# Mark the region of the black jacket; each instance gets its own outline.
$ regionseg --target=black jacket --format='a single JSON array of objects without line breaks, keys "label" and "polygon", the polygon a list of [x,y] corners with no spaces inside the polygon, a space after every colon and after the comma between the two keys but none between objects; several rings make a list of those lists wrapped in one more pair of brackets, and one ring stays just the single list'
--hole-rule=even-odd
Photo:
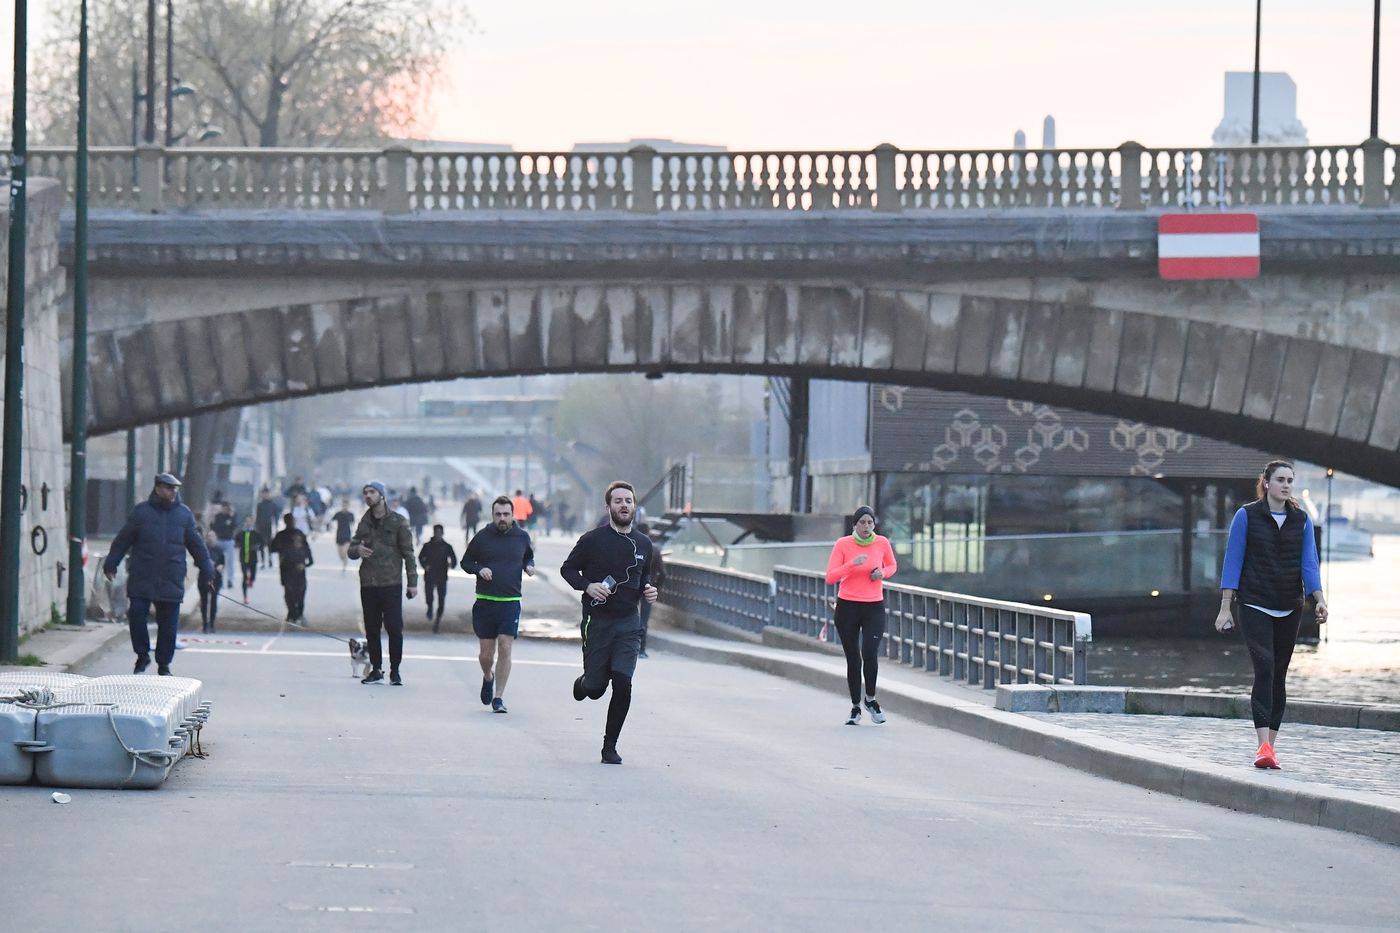
[{"label": "black jacket", "polygon": [[621,619],[637,616],[643,588],[650,583],[649,572],[654,548],[650,539],[634,528],[626,536],[609,525],[590,530],[582,535],[560,568],[561,577],[575,589],[582,591],[591,583],[600,582],[612,575],[616,585],[611,595],[598,606],[586,592],[580,597],[584,613],[596,618]]},{"label": "black jacket", "polygon": [[220,542],[233,540],[237,527],[234,515],[221,512],[213,517],[210,522],[210,527]]},{"label": "black jacket", "polygon": [[441,580],[447,577],[449,570],[456,567],[458,563],[454,548],[444,539],[431,538],[421,546],[418,556],[418,560],[426,579]]},{"label": "black jacket", "polygon": [[300,530],[284,528],[274,536],[269,546],[270,551],[279,555],[279,566],[284,569],[299,570],[311,566],[314,562],[306,537]]},{"label": "black jacket", "polygon": [[1266,500],[1259,500],[1243,507],[1247,519],[1245,556],[1237,595],[1241,604],[1262,606],[1278,610],[1290,610],[1300,607],[1303,596],[1302,566],[1305,528],[1307,524],[1303,510],[1296,507],[1289,507],[1281,528],[1271,515]]},{"label": "black jacket", "polygon": [[490,568],[492,575],[490,582],[477,578],[476,591],[478,595],[507,599],[519,598],[522,593],[522,577],[525,567],[534,565],[534,555],[530,534],[514,523],[507,532],[501,533],[494,523],[489,523],[474,536],[464,552],[461,565],[466,573],[477,574],[483,568]]}]

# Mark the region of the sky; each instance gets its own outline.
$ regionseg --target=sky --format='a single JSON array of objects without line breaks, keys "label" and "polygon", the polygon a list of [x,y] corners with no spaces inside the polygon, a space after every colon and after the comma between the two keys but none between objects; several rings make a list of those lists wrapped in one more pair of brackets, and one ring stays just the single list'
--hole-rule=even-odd
[{"label": "sky", "polygon": [[[1019,127],[1036,146],[1045,114],[1056,116],[1059,146],[1111,147],[1131,138],[1147,145],[1205,145],[1223,112],[1223,72],[1252,68],[1254,0],[864,0],[712,0],[707,4],[659,0],[466,0],[477,26],[459,37],[416,135],[422,138],[508,144],[518,149],[567,149],[578,143],[656,137],[739,148],[868,148],[886,141],[902,147],[1006,147]],[[1299,115],[1313,144],[1359,142],[1368,132],[1372,0],[1264,0],[1262,69],[1289,72],[1298,85]],[[1384,0],[1381,136],[1400,140],[1400,0]],[[55,0],[31,0],[31,34],[38,35]],[[9,37],[0,36],[8,60]]]}]

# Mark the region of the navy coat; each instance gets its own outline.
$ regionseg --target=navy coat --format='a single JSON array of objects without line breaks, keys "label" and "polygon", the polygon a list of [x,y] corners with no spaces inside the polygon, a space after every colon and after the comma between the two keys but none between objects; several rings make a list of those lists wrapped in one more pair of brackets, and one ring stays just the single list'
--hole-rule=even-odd
[{"label": "navy coat", "polygon": [[174,502],[166,504],[153,493],[147,501],[137,505],[116,537],[104,562],[104,572],[114,572],[129,551],[127,596],[162,602],[180,602],[183,598],[187,573],[186,552],[194,558],[200,570],[202,579],[213,579],[214,569],[206,544],[197,529],[193,514],[177,495]]}]

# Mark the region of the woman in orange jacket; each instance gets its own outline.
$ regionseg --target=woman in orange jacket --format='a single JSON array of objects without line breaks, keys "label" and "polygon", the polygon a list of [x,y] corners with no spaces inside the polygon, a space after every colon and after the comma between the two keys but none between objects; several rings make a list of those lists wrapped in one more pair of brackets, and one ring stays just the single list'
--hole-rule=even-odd
[{"label": "woman in orange jacket", "polygon": [[857,725],[861,717],[862,672],[864,676],[864,705],[874,723],[885,723],[885,717],[876,698],[879,646],[885,630],[883,582],[894,575],[898,565],[887,537],[875,534],[876,516],[869,506],[860,506],[855,513],[853,534],[838,539],[831,552],[825,577],[827,584],[839,584],[834,620],[847,662],[847,678],[852,706],[846,724]]}]

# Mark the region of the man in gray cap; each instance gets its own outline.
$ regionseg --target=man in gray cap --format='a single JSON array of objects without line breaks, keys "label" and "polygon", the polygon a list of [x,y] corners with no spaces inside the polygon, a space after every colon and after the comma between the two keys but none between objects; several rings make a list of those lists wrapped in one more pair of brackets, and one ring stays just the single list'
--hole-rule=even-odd
[{"label": "man in gray cap", "polygon": [[214,586],[216,581],[213,565],[206,544],[198,531],[193,513],[181,500],[178,491],[182,481],[169,472],[156,475],[153,490],[148,500],[136,506],[115,538],[103,566],[106,577],[112,580],[123,558],[129,554],[127,591],[129,599],[128,615],[132,647],[137,657],[133,673],[142,673],[150,664],[150,649],[147,619],[154,603],[158,629],[156,654],[159,675],[170,675],[187,571],[186,552],[193,557],[200,571],[200,586]]},{"label": "man in gray cap", "polygon": [[[360,560],[359,579],[365,630],[372,668],[362,680],[366,685],[383,681],[381,630],[388,634],[391,685],[403,686],[400,670],[403,646],[402,598],[413,599],[416,594],[418,579],[413,537],[407,518],[388,508],[385,487],[381,482],[369,482],[362,487],[362,495],[366,510],[350,542],[347,556],[352,560]],[[401,586],[405,571],[407,575],[407,591]]]}]

